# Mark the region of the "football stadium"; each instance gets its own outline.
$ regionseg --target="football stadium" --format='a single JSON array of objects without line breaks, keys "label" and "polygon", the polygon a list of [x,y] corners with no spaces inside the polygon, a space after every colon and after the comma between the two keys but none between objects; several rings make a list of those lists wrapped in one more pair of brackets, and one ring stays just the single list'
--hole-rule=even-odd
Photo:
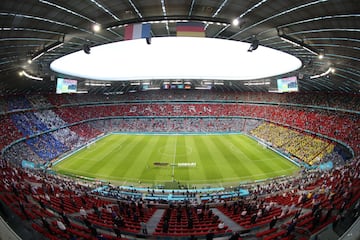
[{"label": "football stadium", "polygon": [[14,1],[2,0],[1,5],[0,48],[0,168],[0,239],[31,239],[52,240],[79,239],[102,240],[128,239],[311,240],[335,239],[350,240],[360,238],[360,70],[359,32],[360,6],[355,0],[302,0],[298,1],[264,0],[237,1],[233,0],[164,0],[152,1],[130,0],[121,1],[99,0],[66,1],[44,0]]}]

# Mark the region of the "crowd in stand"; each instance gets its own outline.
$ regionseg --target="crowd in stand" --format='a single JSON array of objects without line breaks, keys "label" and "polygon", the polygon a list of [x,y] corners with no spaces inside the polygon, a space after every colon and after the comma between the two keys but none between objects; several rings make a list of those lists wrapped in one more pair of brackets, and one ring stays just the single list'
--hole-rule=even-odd
[{"label": "crowd in stand", "polygon": [[5,97],[0,96],[0,114],[2,114],[6,112],[7,112],[7,103],[5,99],[3,98]]},{"label": "crowd in stand", "polygon": [[[18,111],[1,115],[0,138],[1,149],[23,136],[25,140],[12,146],[4,153],[1,172],[0,199],[8,205],[14,212],[25,220],[30,221],[35,229],[51,239],[56,239],[55,236],[65,239],[75,236],[91,239],[105,234],[109,239],[122,236],[122,232],[147,234],[146,223],[155,211],[148,201],[126,199],[106,200],[90,194],[96,186],[41,172],[26,171],[9,164],[18,163],[25,158],[37,163],[49,161],[70,150],[82,145],[100,134],[114,131],[119,132],[249,132],[309,163],[314,163],[320,159],[338,161],[341,157],[333,151],[333,143],[291,129],[289,126],[318,133],[344,142],[353,148],[357,156],[360,151],[360,122],[358,114],[283,106],[255,105],[231,103],[205,103],[201,100],[231,100],[253,102],[295,103],[339,108],[359,111],[359,96],[343,96],[337,95],[330,98],[325,94],[314,97],[309,100],[297,94],[283,95],[260,93],[232,94],[200,92],[170,92],[160,94],[153,92],[123,96],[110,96],[105,99],[101,95],[35,96],[19,96],[3,97],[0,102],[2,112],[25,109],[50,108],[45,110]],[[358,157],[343,165],[339,165],[331,171],[314,170],[304,171],[297,176],[287,179],[274,180],[267,183],[247,186],[251,194],[249,198],[233,197],[230,202],[219,198],[212,207],[222,212],[244,227],[250,229],[256,226],[273,225],[267,239],[274,239],[279,236],[288,237],[300,227],[313,233],[326,223],[337,221],[336,212],[340,216],[360,197],[357,185],[360,181],[360,159]],[[224,233],[223,229],[228,228],[211,212],[210,205],[205,202],[191,207],[186,205],[168,207],[156,228],[156,233],[160,236],[183,236],[182,234],[209,235]],[[192,103],[125,103],[109,105],[52,108],[60,105],[129,100],[146,100],[150,98],[164,100],[199,101]],[[66,127],[65,125],[93,118],[114,117],[114,119],[98,120]],[[287,127],[281,127],[258,120],[238,117],[261,118]],[[281,230],[275,226],[282,218],[288,229]],[[29,136],[50,130],[50,132],[33,138]],[[120,116],[134,118],[115,119]],[[206,233],[205,228],[211,228],[211,232]],[[202,231],[191,230],[197,227]],[[179,215],[181,224],[177,225]],[[135,118],[143,115],[147,118]],[[209,222],[201,224],[204,219]],[[100,228],[107,231],[101,233]]]},{"label": "crowd in stand", "polygon": [[69,95],[65,96],[55,95],[51,95],[47,96],[51,103],[55,105],[71,104],[75,104],[91,102],[108,102],[121,101],[146,100],[150,99],[155,100],[173,100],[188,101],[209,100],[232,101],[259,102],[288,103],[315,106],[319,106],[351,110],[360,111],[360,99],[358,94],[316,93],[291,93],[287,94],[247,92],[222,92],[202,90],[178,91],[165,90],[163,91],[151,91],[132,93],[121,95],[107,95],[105,99],[102,95],[93,95],[89,94],[80,96],[78,95]]},{"label": "crowd in stand", "polygon": [[[176,116],[180,115],[193,116],[243,116],[264,118],[271,121],[292,126],[322,134],[345,142],[356,141],[353,148],[358,149],[359,136],[356,131],[350,131],[360,125],[358,115],[333,111],[328,112],[311,109],[307,110],[287,107],[275,107],[252,105],[233,105],[225,102],[225,105],[193,104],[180,105],[174,104],[169,105],[163,104],[130,104],[102,107],[85,107],[63,108],[55,111],[60,118],[68,123],[72,123],[91,118],[114,116]],[[255,102],[259,103],[266,102],[301,104],[314,106],[337,107],[341,109],[358,110],[360,96],[355,95],[346,95],[334,94],[330,96],[327,94],[317,94],[307,98],[300,94],[295,93],[289,94],[255,93],[224,93],[213,91],[160,91],[152,92],[145,92],[132,94],[111,96],[104,97],[103,95],[51,95],[9,96],[2,97],[3,106],[0,107],[9,111],[16,110],[57,106],[65,104],[81,104],[99,102],[103,103],[117,101],[145,100],[149,99],[156,100],[166,100],[201,101],[205,100],[228,101],[232,100],[236,101]]]},{"label": "crowd in stand", "polygon": [[22,136],[21,132],[17,129],[10,117],[9,115],[0,115],[0,122],[1,120],[0,129],[0,149],[2,149],[8,145],[12,142],[16,140],[21,138]]},{"label": "crowd in stand", "polygon": [[147,118],[145,119],[114,119],[102,120],[96,121],[89,123],[93,128],[98,129],[103,132],[188,132],[186,133],[193,132],[205,133],[218,132],[242,132],[245,125],[245,120],[237,118],[228,118],[224,119],[212,118],[201,119],[193,118],[176,118],[172,119],[164,118],[159,119],[157,118]]},{"label": "crowd in stand", "polygon": [[6,107],[5,105],[6,112],[9,111],[19,110],[26,109],[31,109],[32,107],[31,103],[29,101],[25,96],[21,95],[16,95],[12,96],[8,96],[4,97],[5,99]]},{"label": "crowd in stand", "polygon": [[30,146],[23,141],[13,145],[8,149],[4,155],[4,157],[6,161],[15,163],[16,165],[20,165],[23,159],[24,160],[30,161],[36,164],[40,164],[42,165],[46,163],[46,160],[42,159],[38,154],[31,150]]},{"label": "crowd in stand", "polygon": [[343,163],[343,159],[341,155],[335,151],[332,152],[324,156],[325,157],[321,160],[324,162],[331,162],[335,164],[336,165],[341,165]]},{"label": "crowd in stand", "polygon": [[332,153],[334,149],[334,144],[331,143],[318,138],[314,136],[312,136],[292,130],[286,127],[280,126],[270,123],[263,123],[263,124],[252,130],[251,134],[280,149],[284,152],[289,153],[297,158],[302,160],[311,165],[318,162],[324,158],[328,154]]},{"label": "crowd in stand", "polygon": [[[41,110],[10,113],[2,116],[6,124],[1,126],[3,132],[0,143],[3,147],[20,137],[19,130],[26,139],[32,135],[58,128],[62,128],[49,134],[26,140],[32,149],[47,160],[57,156],[73,147],[77,147],[102,133],[112,131],[191,132],[235,132],[242,131],[247,132],[246,126],[250,126],[250,120],[259,125],[258,120],[240,119],[236,116],[264,119],[303,130],[321,134],[344,142],[353,148],[356,155],[360,149],[360,128],[360,121],[357,114],[317,110],[312,109],[308,110],[292,107],[223,103],[210,103],[195,102],[186,104],[176,103],[171,104],[167,103],[121,103],[113,105],[80,106],[45,109]],[[274,126],[263,134],[267,141],[287,151],[311,164],[320,160],[328,153],[332,151],[333,145],[313,137],[294,131],[289,131],[287,127]],[[51,103],[71,104],[89,102],[110,101],[111,99],[96,95],[56,96],[58,95],[36,96],[14,96],[3,99],[9,110],[28,108],[40,109],[45,107],[52,106]],[[173,92],[169,95],[146,93],[144,96],[130,95],[129,99],[139,100],[145,97],[163,98],[173,100],[194,100],[211,99],[218,96],[218,100],[241,99],[251,102],[258,102],[264,100],[275,101],[278,95],[260,93],[235,95],[223,96],[219,93],[208,94],[205,90],[196,95],[191,91],[180,94]],[[68,127],[63,126],[90,119],[105,118],[114,118],[112,119],[85,123]],[[115,119],[119,117],[136,117],[138,116],[151,117],[147,119]],[[58,146],[59,151],[45,155],[47,151],[51,152],[52,146]],[[351,100],[356,102],[356,98],[351,95]],[[179,116],[188,118],[173,118]],[[291,142],[284,142],[291,138]]]},{"label": "crowd in stand", "polygon": [[60,127],[66,126],[67,123],[57,115],[51,110],[42,110],[44,111],[39,111],[35,112],[35,114],[39,120],[45,124],[46,124],[47,128],[49,129],[59,129],[57,130],[52,132],[51,134],[58,140],[69,148],[74,147],[72,146],[79,147],[81,143],[82,145],[86,142],[74,132],[69,129],[68,127],[62,128]]},{"label": "crowd in stand", "polygon": [[293,93],[283,94],[260,92],[231,92],[200,90],[193,90],[179,91],[165,90],[163,91],[150,91],[131,93],[120,95],[106,95],[82,94],[60,95],[53,94],[45,95],[38,95],[18,96],[5,96],[0,98],[0,112],[5,112],[13,110],[28,109],[32,107],[36,107],[59,106],[69,104],[78,104],[102,102],[133,101],[150,100],[162,100],[171,101],[175,100],[186,101],[200,101],[204,100],[227,101],[256,102],[261,103],[266,102],[270,103],[297,104],[308,106],[318,106],[328,108],[335,108],[356,111],[360,111],[360,98],[358,94],[325,93],[321,92],[311,93]]},{"label": "crowd in stand", "polygon": [[358,114],[340,114],[333,112],[306,110],[295,108],[259,105],[227,104],[194,104],[164,103],[162,104],[125,104],[106,106],[95,106],[60,108],[55,111],[61,118],[70,123],[96,118],[113,117],[136,117],[140,116],[151,117],[170,117],[179,116],[196,117],[243,116],[253,118],[259,118],[274,122],[278,124],[289,126],[305,131],[309,131],[327,136],[331,138],[339,140],[351,146],[357,154],[360,150],[360,119]]},{"label": "crowd in stand", "polygon": [[48,130],[49,130],[43,122],[32,112],[26,112],[22,113],[15,113],[11,115],[11,119],[18,129],[22,132],[23,136],[29,136],[37,134],[39,134]]},{"label": "crowd in stand", "polygon": [[[266,123],[256,127],[261,121],[256,120],[256,124],[254,120],[249,121],[244,119],[239,118],[193,119],[180,118],[178,119],[158,119],[151,118],[147,119],[111,119],[94,121],[88,124],[75,125],[69,128],[63,128],[38,137],[25,140],[43,159],[50,160],[71,149],[77,148],[84,144],[92,138],[102,133],[113,132],[215,132],[244,132],[244,128],[251,129],[250,126],[254,127],[251,134],[271,144],[277,148],[312,165],[318,162],[324,157],[332,152],[334,148],[333,144],[314,137],[303,134],[290,129],[272,124]],[[54,146],[56,146],[57,151],[54,150]],[[279,133],[278,129],[281,129]]]},{"label": "crowd in stand", "polygon": [[45,96],[41,95],[27,95],[26,97],[27,99],[33,107],[40,108],[42,108],[51,107],[52,105],[47,99]]}]

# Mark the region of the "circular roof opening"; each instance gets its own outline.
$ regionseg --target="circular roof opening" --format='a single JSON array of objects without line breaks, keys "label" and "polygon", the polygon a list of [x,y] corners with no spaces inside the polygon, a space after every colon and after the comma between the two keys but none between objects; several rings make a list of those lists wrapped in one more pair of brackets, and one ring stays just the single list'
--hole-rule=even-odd
[{"label": "circular roof opening", "polygon": [[250,43],[213,38],[179,37],[159,37],[151,39],[151,45],[144,39],[140,39],[111,43],[90,48],[90,55],[81,50],[62,57],[52,62],[50,66],[53,71],[71,76],[96,80],[117,81],[161,79],[191,79],[232,80],[249,80],[270,77],[290,72],[300,68],[302,64],[299,59],[289,54],[260,45],[256,50],[249,53]]}]

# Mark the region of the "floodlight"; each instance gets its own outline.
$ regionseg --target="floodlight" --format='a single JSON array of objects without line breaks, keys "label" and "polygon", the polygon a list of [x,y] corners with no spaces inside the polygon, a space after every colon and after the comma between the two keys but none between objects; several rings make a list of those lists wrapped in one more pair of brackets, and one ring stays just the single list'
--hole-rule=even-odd
[{"label": "floodlight", "polygon": [[238,26],[240,22],[238,18],[236,18],[232,21],[232,25],[237,26]]},{"label": "floodlight", "polygon": [[102,27],[98,24],[94,24],[93,27],[94,32],[99,32],[101,28]]}]

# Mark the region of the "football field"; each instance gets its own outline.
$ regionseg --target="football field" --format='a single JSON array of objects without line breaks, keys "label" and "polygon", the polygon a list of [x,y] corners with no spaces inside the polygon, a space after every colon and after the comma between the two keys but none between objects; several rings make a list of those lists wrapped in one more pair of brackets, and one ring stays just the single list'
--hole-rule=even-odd
[{"label": "football field", "polygon": [[111,134],[86,147],[54,165],[52,169],[63,174],[81,176],[104,180],[120,184],[142,183],[157,184],[176,181],[182,184],[202,184],[227,185],[238,184],[245,181],[260,180],[281,176],[293,174],[300,169],[295,165],[281,156],[259,144],[254,140],[245,135],[237,134],[211,135],[155,135]]}]

